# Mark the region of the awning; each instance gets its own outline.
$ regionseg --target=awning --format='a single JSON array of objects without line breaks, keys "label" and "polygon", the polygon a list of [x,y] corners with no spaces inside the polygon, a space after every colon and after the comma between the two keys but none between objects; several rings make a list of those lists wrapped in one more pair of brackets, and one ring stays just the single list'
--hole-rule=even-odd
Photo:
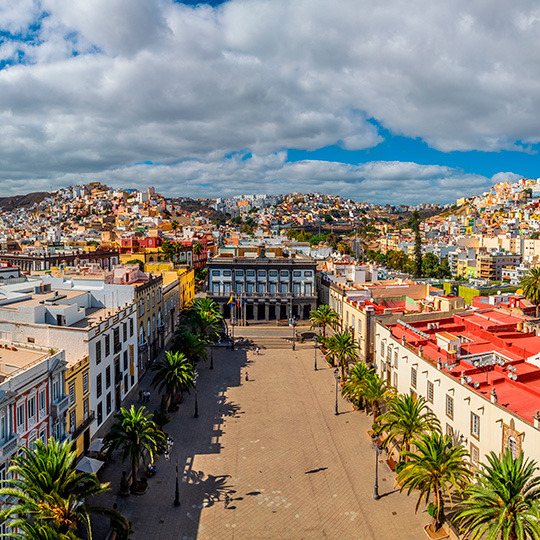
[{"label": "awning", "polygon": [[80,461],[75,467],[76,470],[87,473],[92,473],[94,474],[98,472],[104,464],[102,461],[91,458],[84,456]]},{"label": "awning", "polygon": [[97,439],[93,440],[89,446],[88,451],[91,452],[101,452],[101,451],[103,447],[103,439],[101,438],[95,438]]}]

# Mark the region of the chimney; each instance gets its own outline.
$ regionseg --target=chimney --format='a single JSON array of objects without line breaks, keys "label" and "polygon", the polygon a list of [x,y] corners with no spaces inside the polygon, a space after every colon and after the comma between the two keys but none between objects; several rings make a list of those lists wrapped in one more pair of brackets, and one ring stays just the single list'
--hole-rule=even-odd
[{"label": "chimney", "polygon": [[467,381],[467,375],[466,377],[465,372],[462,372],[461,377],[461,383],[462,385],[466,385]]},{"label": "chimney", "polygon": [[[498,401],[498,397],[495,389],[494,387],[490,393],[490,397],[491,403],[496,404]],[[538,411],[537,412],[538,414]]]},{"label": "chimney", "polygon": [[533,418],[533,422],[534,426],[536,429],[540,429],[540,411],[538,410],[537,409]]}]

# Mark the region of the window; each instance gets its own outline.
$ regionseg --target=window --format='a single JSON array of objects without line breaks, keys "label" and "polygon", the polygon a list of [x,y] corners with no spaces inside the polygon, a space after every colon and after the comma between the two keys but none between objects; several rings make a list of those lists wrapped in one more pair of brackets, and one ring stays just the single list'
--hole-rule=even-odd
[{"label": "window", "polygon": [[25,427],[25,404],[23,403],[19,405],[18,405],[16,410],[17,424],[17,431],[19,432],[24,431]]},{"label": "window", "polygon": [[156,292],[152,291],[152,306],[155,306],[155,293]]},{"label": "window", "polygon": [[258,270],[257,275],[260,277],[266,277],[266,270]]},{"label": "window", "polygon": [[112,408],[111,397],[111,393],[108,393],[106,397],[106,413],[107,415],[111,412]]},{"label": "window", "polygon": [[398,373],[396,372],[394,372],[394,380],[393,384],[394,388],[398,389]]},{"label": "window", "polygon": [[83,409],[84,419],[86,420],[89,416],[89,401],[87,397],[83,402]]},{"label": "window", "polygon": [[36,418],[36,398],[37,397],[33,396],[27,400],[27,409],[28,417],[29,421],[31,421],[35,422]]},{"label": "window", "polygon": [[453,439],[454,436],[454,430],[452,426],[448,424],[446,424],[446,432],[445,430],[446,435]]},{"label": "window", "polygon": [[97,375],[96,380],[96,394],[98,398],[102,395],[102,375],[101,373]]},{"label": "window", "polygon": [[123,342],[125,342],[126,341],[128,336],[127,335],[127,324],[125,321],[122,326],[123,332]]},{"label": "window", "polygon": [[28,337],[27,340],[28,343],[35,343],[35,338],[31,337]]},{"label": "window", "polygon": [[397,347],[394,352],[394,365],[397,369],[398,365],[398,352]]},{"label": "window", "polygon": [[47,432],[46,428],[42,428],[40,432],[39,437],[43,442],[46,442],[47,440]]},{"label": "window", "polygon": [[434,386],[432,382],[428,381],[427,384],[427,400],[431,403],[433,403],[434,393]]},{"label": "window", "polygon": [[304,271],[304,276],[307,277],[312,277],[313,273],[312,275],[312,271]]},{"label": "window", "polygon": [[292,272],[293,277],[301,277],[301,272],[299,271],[293,271],[293,274]]},{"label": "window", "polygon": [[250,277],[254,277],[255,275],[255,271],[253,270],[247,270],[246,273],[247,276]]},{"label": "window", "polygon": [[5,414],[0,417],[0,440],[5,440],[7,434],[6,423],[6,418]]},{"label": "window", "polygon": [[446,394],[446,415],[451,419],[453,419],[454,415],[454,399]]},{"label": "window", "polygon": [[276,270],[273,270],[269,271],[269,276],[272,277],[277,277],[278,275],[278,271]]},{"label": "window", "polygon": [[128,376],[126,373],[124,376],[124,391],[126,394],[129,388],[128,385]]},{"label": "window", "polygon": [[111,367],[109,366],[108,365],[105,372],[106,382],[106,388],[109,388],[111,385]]},{"label": "window", "polygon": [[288,277],[289,273],[287,270],[281,270],[280,272],[280,276],[283,278],[284,277]]},{"label": "window", "polygon": [[385,352],[385,346],[384,342],[381,342],[381,356],[385,357],[384,356]]},{"label": "window", "polygon": [[355,325],[355,315],[352,315],[352,321],[351,326],[353,331],[354,331]]},{"label": "window", "polygon": [[69,412],[69,431],[73,433],[76,427],[76,413],[75,409]]},{"label": "window", "polygon": [[236,270],[235,272],[235,276],[238,278],[242,278],[244,275],[244,271],[242,270]]},{"label": "window", "polygon": [[347,310],[346,315],[346,323],[348,326],[349,322],[349,313]]},{"label": "window", "polygon": [[101,356],[102,349],[101,340],[99,339],[96,343],[95,347],[96,359],[96,364],[102,363],[101,362],[102,359]]},{"label": "window", "polygon": [[75,383],[71,383],[70,385],[69,383],[69,404],[72,405],[75,403]]},{"label": "window", "polygon": [[212,276],[215,277],[220,276],[220,270],[212,270]]},{"label": "window", "polygon": [[53,401],[57,401],[63,394],[63,386],[62,382],[63,382],[61,377],[58,377],[53,380]]},{"label": "window", "polygon": [[230,277],[232,274],[231,270],[224,270],[223,272],[223,276],[226,277]]},{"label": "window", "polygon": [[103,421],[103,413],[102,402],[100,402],[97,406],[97,421],[98,427]]},{"label": "window", "polygon": [[134,326],[133,319],[130,319],[129,322],[129,333],[130,337],[132,337],[134,332]]},{"label": "window", "polygon": [[39,414],[42,416],[45,414],[46,410],[46,392],[47,391],[43,390],[39,392],[38,397]]},{"label": "window", "polygon": [[123,367],[124,371],[126,371],[128,367],[128,352],[126,351],[124,351],[123,360]]},{"label": "window", "polygon": [[472,444],[470,446],[470,452],[471,462],[472,464],[477,466],[479,463],[479,448]]},{"label": "window", "polygon": [[105,335],[105,355],[106,357],[110,355],[110,335]]},{"label": "window", "polygon": [[89,378],[88,373],[85,373],[83,376],[83,394],[85,394],[87,393],[89,388],[88,389]]},{"label": "window", "polygon": [[121,351],[120,332],[120,327],[116,327],[113,331],[113,343],[114,353],[116,354]]},{"label": "window", "polygon": [[510,436],[508,439],[507,447],[510,451],[515,461],[515,459],[517,459],[519,453],[518,450],[518,445],[517,441],[514,437]]},{"label": "window", "polygon": [[478,439],[479,439],[480,433],[480,417],[476,414],[472,412],[471,413],[471,418],[470,423],[471,435]]}]

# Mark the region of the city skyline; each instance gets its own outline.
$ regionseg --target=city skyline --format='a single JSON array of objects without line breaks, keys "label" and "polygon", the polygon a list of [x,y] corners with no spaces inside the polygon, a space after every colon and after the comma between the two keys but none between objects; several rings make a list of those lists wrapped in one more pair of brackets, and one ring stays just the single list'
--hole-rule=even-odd
[{"label": "city skyline", "polygon": [[170,1],[95,3],[26,0],[0,7],[0,58],[1,180],[6,196],[97,181],[113,186],[139,188],[150,185],[171,196],[224,197],[253,192],[279,193],[319,191],[375,203],[405,204],[454,202],[460,196],[481,193],[499,181],[536,177],[536,155],[540,133],[534,119],[539,108],[535,60],[537,15],[533,2],[486,8],[459,2],[448,7],[417,1],[404,7],[399,3],[342,3],[337,7],[329,2],[213,2],[197,5]]}]

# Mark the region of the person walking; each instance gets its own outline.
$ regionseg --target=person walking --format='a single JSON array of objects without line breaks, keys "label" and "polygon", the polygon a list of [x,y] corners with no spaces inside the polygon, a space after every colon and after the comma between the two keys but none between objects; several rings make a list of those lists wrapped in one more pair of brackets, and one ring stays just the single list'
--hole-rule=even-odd
[{"label": "person walking", "polygon": [[245,381],[248,381],[249,380],[248,376],[248,372],[246,370],[245,375]]}]

